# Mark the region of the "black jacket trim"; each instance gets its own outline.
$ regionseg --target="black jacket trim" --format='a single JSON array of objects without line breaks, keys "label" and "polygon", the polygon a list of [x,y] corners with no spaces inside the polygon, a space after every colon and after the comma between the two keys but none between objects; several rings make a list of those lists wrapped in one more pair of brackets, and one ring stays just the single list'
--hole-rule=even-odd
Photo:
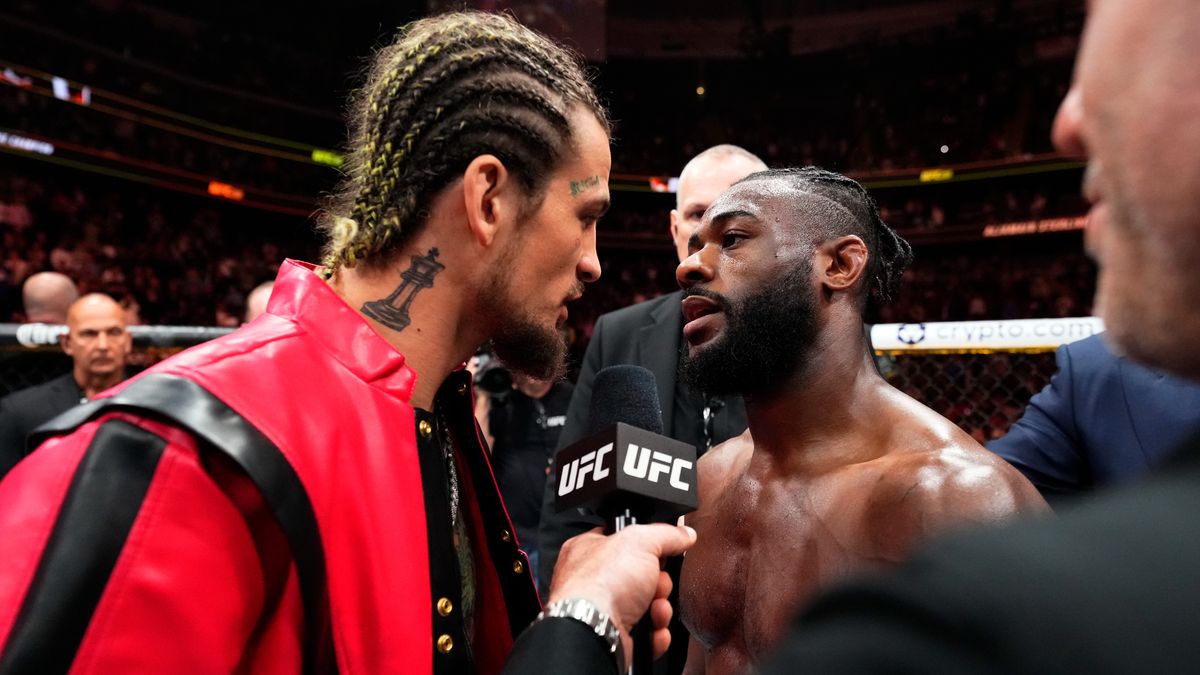
[{"label": "black jacket trim", "polygon": [[314,510],[298,475],[278,447],[234,410],[195,382],[175,375],[156,373],[142,377],[112,397],[96,400],[70,410],[38,428],[30,435],[31,443],[39,444],[49,436],[66,433],[102,413],[126,411],[181,427],[199,439],[208,450],[219,451],[234,462],[256,485],[285,535],[296,565],[306,624],[303,641],[305,673],[337,673],[330,617],[324,550]]},{"label": "black jacket trim", "polygon": [[[517,540],[511,531],[502,497],[498,491],[485,449],[480,444],[480,436],[470,400],[470,374],[464,370],[451,374],[443,385],[440,395],[449,398],[455,396],[463,399],[455,405],[446,405],[447,421],[456,434],[459,448],[467,449],[460,456],[468,469],[486,536],[487,551],[495,567],[505,601],[511,633],[514,639],[527,627],[541,609],[526,555],[519,549]],[[513,566],[518,562],[522,565],[519,572]]]},{"label": "black jacket trim", "polygon": [[123,421],[111,421],[100,426],[74,474],[70,486],[0,660],[0,674],[35,673],[68,673],[146,496],[166,444],[162,438]]}]

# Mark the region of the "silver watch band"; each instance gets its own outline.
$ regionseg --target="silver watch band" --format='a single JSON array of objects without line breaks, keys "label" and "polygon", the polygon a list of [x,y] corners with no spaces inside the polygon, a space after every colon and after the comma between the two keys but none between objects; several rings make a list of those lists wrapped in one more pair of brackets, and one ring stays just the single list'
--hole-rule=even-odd
[{"label": "silver watch band", "polygon": [[571,598],[550,603],[535,619],[534,624],[548,618],[571,618],[583,623],[592,629],[595,634],[607,643],[610,653],[615,657],[618,673],[626,673],[624,654],[619,629],[609,616],[600,610],[589,600],[582,598]]}]

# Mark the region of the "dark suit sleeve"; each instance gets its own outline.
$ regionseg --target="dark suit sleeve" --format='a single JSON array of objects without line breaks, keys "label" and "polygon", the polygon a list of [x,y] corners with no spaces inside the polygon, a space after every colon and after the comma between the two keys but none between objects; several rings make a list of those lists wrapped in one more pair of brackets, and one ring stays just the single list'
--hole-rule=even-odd
[{"label": "dark suit sleeve", "polygon": [[0,398],[0,478],[7,474],[25,455],[23,434],[18,420],[6,398]]},{"label": "dark suit sleeve", "polygon": [[43,421],[54,415],[54,404],[38,391],[33,391],[26,389],[0,400],[0,479],[28,454],[26,436]]},{"label": "dark suit sleeve", "polygon": [[[558,480],[553,468],[545,484],[538,538],[539,553],[538,584],[542,597],[547,597],[550,581],[560,548],[566,540],[602,523],[599,518],[585,516],[577,508],[560,513],[555,510],[555,499]],[[567,412],[565,424],[559,437],[558,448],[563,448],[586,436],[593,381],[596,374],[603,366],[603,335],[606,324],[606,317],[602,316],[596,322],[591,340],[585,352],[580,375],[575,386]]]},{"label": "dark suit sleeve", "polygon": [[523,632],[515,643],[503,671],[503,675],[543,675],[565,673],[576,675],[617,675],[616,659],[607,651],[605,643],[582,622],[567,618],[550,618],[532,625]]},{"label": "dark suit sleeve", "polygon": [[1089,488],[1092,481],[1088,465],[1084,458],[1085,449],[1079,434],[1073,398],[1075,383],[1072,359],[1067,346],[1061,346],[1056,353],[1058,370],[1046,387],[1032,398],[1024,413],[1003,438],[988,444],[988,449],[1005,459],[1030,480],[1044,496],[1051,498],[1079,492]]}]

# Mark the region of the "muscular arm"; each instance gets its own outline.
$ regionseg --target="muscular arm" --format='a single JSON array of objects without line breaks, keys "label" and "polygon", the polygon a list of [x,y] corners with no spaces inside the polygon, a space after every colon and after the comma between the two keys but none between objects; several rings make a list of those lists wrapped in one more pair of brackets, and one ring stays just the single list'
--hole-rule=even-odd
[{"label": "muscular arm", "polygon": [[[294,580],[287,588],[266,589],[263,563],[272,556],[260,557],[240,508],[254,501],[254,494],[229,495],[209,477],[189,436],[167,427],[116,415],[46,443],[0,485],[0,559],[6,560],[0,571],[0,671],[101,673],[122,672],[234,672],[240,665],[253,666],[246,658],[247,645],[255,634],[261,642],[287,645],[286,626],[301,619]],[[269,596],[286,620],[268,623],[260,619]],[[279,663],[299,662],[298,647],[273,652]]]},{"label": "muscular arm", "polygon": [[885,560],[898,561],[906,559],[912,547],[938,533],[975,524],[996,523],[1021,514],[1038,514],[1048,512],[1048,507],[1034,486],[1010,466],[977,447],[949,447],[936,453],[921,453],[897,458],[886,470],[887,478],[873,494],[868,516],[874,521],[869,531],[877,533],[877,549]]}]

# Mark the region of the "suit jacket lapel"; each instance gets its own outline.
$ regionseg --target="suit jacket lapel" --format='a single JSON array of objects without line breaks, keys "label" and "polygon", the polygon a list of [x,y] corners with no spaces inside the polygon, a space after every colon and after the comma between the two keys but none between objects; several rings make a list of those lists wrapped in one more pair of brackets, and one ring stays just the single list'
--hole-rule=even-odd
[{"label": "suit jacket lapel", "polygon": [[665,435],[671,436],[675,400],[676,374],[682,327],[682,315],[680,307],[682,292],[678,291],[663,298],[650,314],[648,322],[640,328],[638,338],[638,360],[654,374],[658,389]]}]

